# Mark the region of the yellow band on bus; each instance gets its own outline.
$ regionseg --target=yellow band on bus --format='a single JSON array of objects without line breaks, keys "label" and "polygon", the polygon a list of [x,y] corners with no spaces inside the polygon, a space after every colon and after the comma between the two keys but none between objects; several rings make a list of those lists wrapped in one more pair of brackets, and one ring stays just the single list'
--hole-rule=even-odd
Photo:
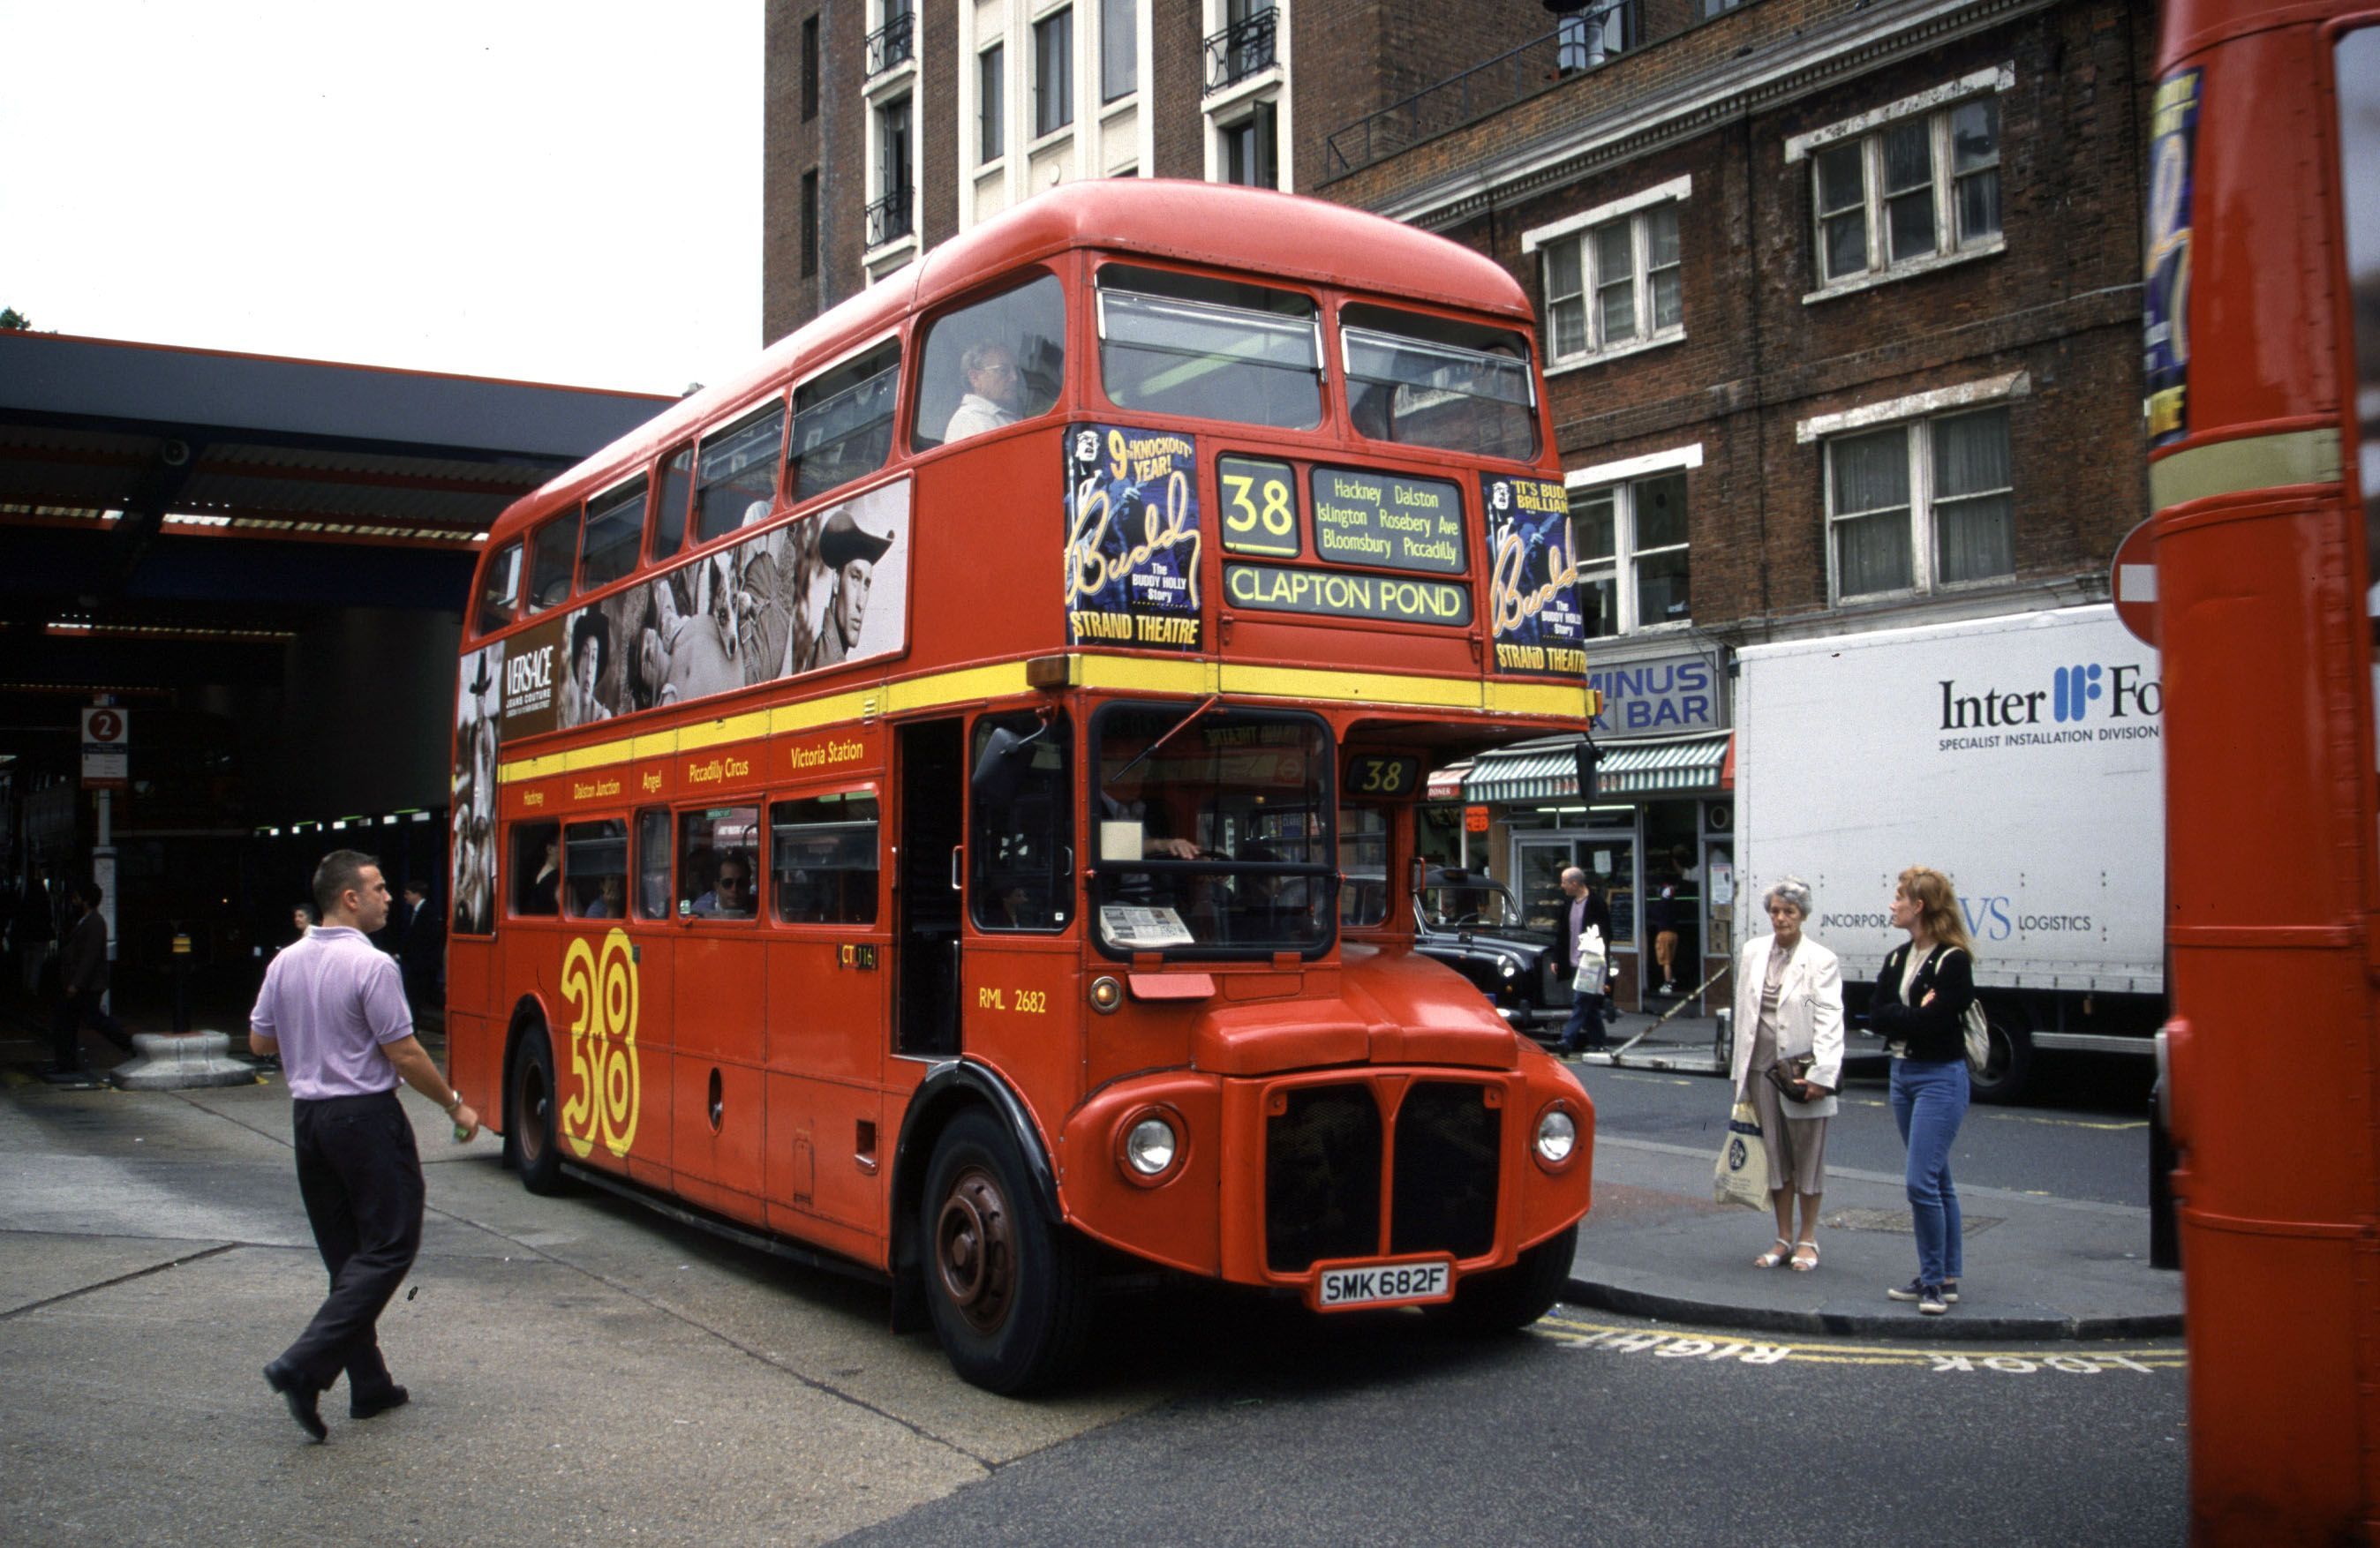
[{"label": "yellow band on bus", "polygon": [[[1070,657],[1069,683],[1093,689],[1179,695],[1220,694],[1354,704],[1483,710],[1489,713],[1585,719],[1600,711],[1601,695],[1578,683],[1430,677],[1254,666],[1077,653]],[[502,763],[498,780],[509,783],[894,714],[1012,696],[1028,691],[1026,664],[1020,661],[956,670],[552,753]]]}]

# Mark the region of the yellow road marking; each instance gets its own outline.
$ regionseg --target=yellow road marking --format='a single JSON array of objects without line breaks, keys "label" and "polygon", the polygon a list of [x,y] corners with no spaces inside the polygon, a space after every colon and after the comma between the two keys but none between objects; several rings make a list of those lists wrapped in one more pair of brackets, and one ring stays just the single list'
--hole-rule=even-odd
[{"label": "yellow road marking", "polygon": [[2181,1369],[2187,1366],[2186,1353],[2177,1347],[2140,1346],[2114,1348],[2082,1340],[2050,1348],[2015,1348],[2007,1346],[1885,1345],[1840,1342],[1826,1335],[1810,1339],[1771,1333],[1731,1333],[1710,1329],[1602,1323],[1549,1315],[1535,1325],[1539,1330],[1554,1330],[1551,1336],[1632,1335],[1660,1338],[1695,1338],[1728,1344],[1788,1348],[1786,1359],[1810,1362],[1845,1364],[1900,1364],[1931,1362],[1937,1357],[1979,1361],[1996,1359],[2039,1362],[2056,1358],[2098,1361],[2123,1360],[2155,1369]]}]

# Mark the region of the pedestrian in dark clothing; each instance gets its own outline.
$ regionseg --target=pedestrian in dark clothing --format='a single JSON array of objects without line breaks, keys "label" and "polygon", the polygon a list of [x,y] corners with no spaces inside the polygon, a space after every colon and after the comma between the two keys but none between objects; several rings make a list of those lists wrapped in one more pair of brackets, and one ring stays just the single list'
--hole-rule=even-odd
[{"label": "pedestrian in dark clothing", "polygon": [[462,1141],[478,1132],[480,1116],[451,1089],[414,1035],[393,959],[372,949],[367,937],[384,923],[389,906],[387,888],[372,857],[344,849],[325,855],[313,878],[323,924],[273,958],[251,1017],[250,1047],[260,1055],[280,1055],[292,1096],[298,1177],[310,1227],[331,1279],[331,1291],[298,1340],[263,1369],[266,1380],[314,1441],[327,1437],[317,1402],[343,1370],[349,1381],[351,1418],[366,1419],[407,1402],[409,1394],[391,1378],[376,1341],[376,1319],[406,1275],[419,1249],[426,1190],[411,1126],[394,1091],[399,1078],[443,1108]]},{"label": "pedestrian in dark clothing", "polygon": [[406,997],[417,1025],[424,1019],[425,1012],[443,1007],[443,977],[445,921],[443,912],[430,907],[426,883],[417,880],[407,882],[403,889],[411,913],[397,949]]},{"label": "pedestrian in dark clothing", "polygon": [[61,998],[54,1020],[54,1062],[58,1072],[71,1072],[81,1068],[79,1033],[88,1024],[122,1050],[131,1052],[131,1039],[103,1003],[109,986],[107,923],[98,909],[104,894],[94,882],[78,883],[70,896],[78,916],[67,934],[60,956]]}]

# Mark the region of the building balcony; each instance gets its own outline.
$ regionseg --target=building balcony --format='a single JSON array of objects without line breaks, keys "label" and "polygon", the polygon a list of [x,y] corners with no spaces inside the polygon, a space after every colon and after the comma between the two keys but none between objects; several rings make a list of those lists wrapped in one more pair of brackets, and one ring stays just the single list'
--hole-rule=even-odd
[{"label": "building balcony", "polygon": [[910,236],[914,228],[914,199],[911,187],[901,186],[890,190],[884,197],[868,205],[866,211],[867,248],[873,249]]},{"label": "building balcony", "polygon": [[1211,95],[1275,64],[1277,8],[1269,6],[1205,40],[1205,94]]},{"label": "building balcony", "polygon": [[[1645,37],[1643,0],[1605,0],[1583,12],[1565,18],[1554,30],[1333,132],[1326,141],[1324,180],[1352,173],[1393,156],[1414,145],[1484,119],[1560,82],[1598,67],[1619,54],[1634,51],[1654,41]],[[1714,5],[1710,15],[1730,7]]]},{"label": "building balcony", "polygon": [[915,48],[915,12],[905,12],[891,18],[884,26],[868,34],[866,40],[866,75],[871,79],[912,59]]}]

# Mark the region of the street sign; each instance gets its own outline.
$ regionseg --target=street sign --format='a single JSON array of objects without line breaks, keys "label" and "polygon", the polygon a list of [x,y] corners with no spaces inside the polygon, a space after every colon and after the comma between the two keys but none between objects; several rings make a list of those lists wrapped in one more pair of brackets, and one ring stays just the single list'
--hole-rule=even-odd
[{"label": "street sign", "polygon": [[2111,572],[2111,593],[2120,623],[2141,642],[2155,648],[2158,644],[2157,616],[2158,591],[2153,537],[2153,520],[2144,520],[2135,526],[2118,546]]},{"label": "street sign", "polygon": [[119,707],[99,707],[81,710],[81,786],[85,789],[125,789],[128,782],[128,713]]}]

